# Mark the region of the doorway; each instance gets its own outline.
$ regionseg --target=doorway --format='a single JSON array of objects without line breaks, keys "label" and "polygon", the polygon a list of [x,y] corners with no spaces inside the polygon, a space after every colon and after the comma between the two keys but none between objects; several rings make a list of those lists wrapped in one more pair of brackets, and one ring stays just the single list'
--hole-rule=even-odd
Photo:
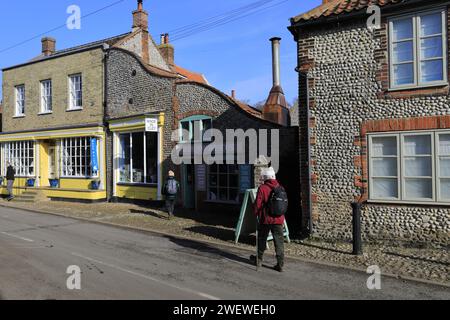
[{"label": "doorway", "polygon": [[184,165],[183,168],[183,179],[182,183],[184,203],[184,207],[188,209],[195,209],[195,166],[190,164],[188,165]]},{"label": "doorway", "polygon": [[48,151],[48,177],[49,179],[53,179],[57,178],[57,165],[56,150],[56,146],[54,142],[50,142],[49,144]]}]

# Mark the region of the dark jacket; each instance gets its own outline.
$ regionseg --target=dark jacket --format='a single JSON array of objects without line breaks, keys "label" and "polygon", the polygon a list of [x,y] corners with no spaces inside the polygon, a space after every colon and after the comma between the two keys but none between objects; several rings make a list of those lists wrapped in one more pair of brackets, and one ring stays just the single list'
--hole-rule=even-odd
[{"label": "dark jacket", "polygon": [[264,184],[259,187],[254,208],[255,214],[259,219],[260,223],[266,225],[284,225],[285,220],[284,216],[277,217],[273,217],[269,216],[267,210],[269,199],[273,189],[281,185],[279,183],[277,180],[267,180]]},{"label": "dark jacket", "polygon": [[12,166],[8,166],[7,170],[6,179],[6,180],[10,181],[14,181],[15,179],[15,171],[13,167]]},{"label": "dark jacket", "polygon": [[[176,181],[174,177],[169,177],[164,184],[161,194],[165,196],[166,200],[175,200],[177,197],[178,192],[179,194],[180,188],[180,184]],[[174,180],[176,184],[177,190],[177,194],[173,195],[171,195],[167,194],[167,190],[169,181],[172,181],[170,180]]]}]

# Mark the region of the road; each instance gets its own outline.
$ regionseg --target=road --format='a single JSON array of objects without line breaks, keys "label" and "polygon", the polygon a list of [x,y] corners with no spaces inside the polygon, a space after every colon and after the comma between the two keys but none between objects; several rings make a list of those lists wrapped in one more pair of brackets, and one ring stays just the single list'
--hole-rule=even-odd
[{"label": "road", "polygon": [[[367,289],[366,283],[368,275],[343,269],[295,261],[288,261],[285,273],[280,274],[266,267],[257,273],[254,267],[247,263],[248,253],[155,234],[145,233],[55,216],[27,212],[20,210],[0,207],[0,299],[76,300],[86,299],[189,300],[226,300],[329,299],[450,299],[450,290],[442,287],[403,281],[386,277],[382,278],[382,289],[373,291]],[[81,290],[67,290],[67,268],[74,265],[81,269]],[[270,266],[275,263],[271,254],[266,261]]]}]

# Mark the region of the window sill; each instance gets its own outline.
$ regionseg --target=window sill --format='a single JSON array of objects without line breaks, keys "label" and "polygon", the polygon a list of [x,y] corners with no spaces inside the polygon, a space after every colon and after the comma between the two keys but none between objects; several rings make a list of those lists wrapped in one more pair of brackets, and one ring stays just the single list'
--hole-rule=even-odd
[{"label": "window sill", "polygon": [[83,110],[82,106],[81,108],[78,108],[66,109],[66,112],[71,112],[82,111]]},{"label": "window sill", "polygon": [[431,84],[425,85],[412,86],[396,87],[391,87],[386,91],[388,92],[407,91],[412,91],[416,90],[429,89],[439,87],[444,87],[449,85],[449,83],[445,81],[441,82],[436,82]]},{"label": "window sill", "polygon": [[125,186],[146,187],[157,187],[158,185],[158,183],[133,183],[117,182],[116,185],[121,186]]},{"label": "window sill", "polygon": [[400,98],[398,99],[407,98],[421,97],[436,96],[444,96],[449,94],[449,82],[442,82],[444,83],[435,84],[427,86],[411,87],[396,88],[392,88],[386,89],[378,93],[378,98]]},{"label": "window sill", "polygon": [[39,117],[41,115],[48,115],[53,114],[53,111],[50,111],[46,112],[42,112],[38,113]]},{"label": "window sill", "polygon": [[98,177],[74,177],[66,176],[62,176],[58,178],[55,178],[55,180],[67,179],[71,179],[86,180],[100,180],[100,178]]},{"label": "window sill", "polygon": [[19,118],[25,118],[25,115],[16,115],[12,117],[16,119]]},{"label": "window sill", "polygon": [[375,204],[385,205],[390,204],[388,205],[409,206],[423,206],[442,207],[450,207],[450,202],[439,202],[429,201],[431,202],[423,201],[406,201],[386,200],[368,200],[367,203],[370,204]]}]

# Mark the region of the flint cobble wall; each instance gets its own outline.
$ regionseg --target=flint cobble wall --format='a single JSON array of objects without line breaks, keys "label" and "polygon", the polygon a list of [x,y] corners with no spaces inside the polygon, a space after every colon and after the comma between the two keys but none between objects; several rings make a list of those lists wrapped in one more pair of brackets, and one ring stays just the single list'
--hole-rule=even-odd
[{"label": "flint cobble wall", "polygon": [[[352,225],[351,204],[364,193],[362,186],[368,182],[362,180],[362,185],[355,182],[355,176],[363,175],[361,167],[355,164],[355,159],[362,155],[367,156],[366,143],[355,145],[355,138],[361,135],[361,127],[365,121],[383,119],[399,119],[430,116],[440,116],[450,114],[448,89],[446,94],[429,94],[398,98],[385,95],[383,91],[383,79],[379,78],[380,70],[385,68],[387,52],[386,47],[386,23],[381,31],[372,33],[367,29],[364,21],[305,31],[299,36],[299,61],[302,71],[308,75],[310,88],[310,119],[306,116],[304,107],[300,112],[300,132],[304,134],[309,125],[311,132],[312,204],[315,231],[319,237],[331,240],[347,240],[351,238]],[[363,235],[366,239],[381,240],[404,240],[414,242],[428,242],[448,245],[450,230],[450,208],[413,205],[367,204],[363,211]],[[305,80],[300,79],[300,98],[304,97]],[[306,146],[302,143],[300,151],[305,162]],[[302,175],[306,174],[303,166]]]}]

